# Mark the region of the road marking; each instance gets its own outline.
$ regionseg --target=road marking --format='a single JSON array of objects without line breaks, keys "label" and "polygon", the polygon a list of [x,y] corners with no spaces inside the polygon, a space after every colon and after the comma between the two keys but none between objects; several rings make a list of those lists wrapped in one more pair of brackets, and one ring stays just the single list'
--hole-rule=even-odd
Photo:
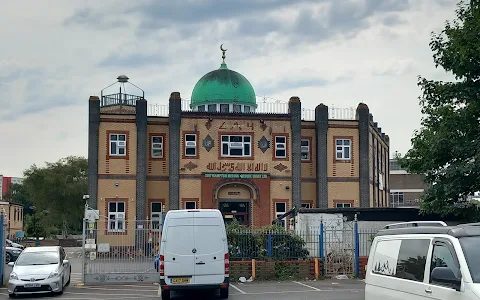
[{"label": "road marking", "polygon": [[161,295],[161,286],[159,285],[157,293],[157,296],[160,297]]},{"label": "road marking", "polygon": [[319,289],[314,287],[300,282],[294,281],[293,282],[295,283],[303,286],[306,287],[310,288],[316,291],[322,291]]},{"label": "road marking", "polygon": [[247,293],[243,291],[234,285],[232,284],[229,285],[231,286],[236,290],[242,294],[245,294],[243,295],[247,294]]}]

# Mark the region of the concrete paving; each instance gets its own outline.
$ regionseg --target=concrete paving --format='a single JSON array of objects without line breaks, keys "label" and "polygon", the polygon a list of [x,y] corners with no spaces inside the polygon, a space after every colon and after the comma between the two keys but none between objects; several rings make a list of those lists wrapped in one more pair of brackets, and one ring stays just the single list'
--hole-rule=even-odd
[{"label": "concrete paving", "polygon": [[[364,299],[364,282],[357,280],[328,280],[324,281],[308,281],[268,282],[236,283],[231,286],[229,299],[238,300],[314,300],[360,300]],[[77,287],[71,286],[67,287],[63,295],[55,297],[55,299],[71,300],[112,299],[160,299],[158,285],[152,284],[150,285],[137,285],[91,286]],[[184,294],[173,294],[172,299],[182,300],[193,299],[218,299],[217,295],[207,292],[200,293],[199,292]],[[0,299],[7,299],[8,295],[6,289],[0,289]],[[41,298],[49,298],[53,296],[48,295]],[[34,298],[32,297],[21,297],[24,298]]]}]

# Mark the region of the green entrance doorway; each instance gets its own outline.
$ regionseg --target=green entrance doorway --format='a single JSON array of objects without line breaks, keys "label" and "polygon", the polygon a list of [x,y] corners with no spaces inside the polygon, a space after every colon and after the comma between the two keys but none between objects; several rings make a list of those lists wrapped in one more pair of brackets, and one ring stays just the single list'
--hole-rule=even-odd
[{"label": "green entrance doorway", "polygon": [[242,225],[248,226],[250,223],[250,202],[247,200],[243,200],[219,199],[219,208],[224,218],[226,224],[230,223],[235,219]]}]

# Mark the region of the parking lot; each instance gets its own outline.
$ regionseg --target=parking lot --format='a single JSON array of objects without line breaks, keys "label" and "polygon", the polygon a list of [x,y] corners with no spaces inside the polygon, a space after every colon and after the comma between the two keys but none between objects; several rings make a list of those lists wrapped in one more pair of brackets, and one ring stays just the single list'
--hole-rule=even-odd
[{"label": "parking lot", "polygon": [[[297,299],[308,300],[359,300],[364,299],[363,288],[364,290],[364,282],[357,280],[327,280],[323,281],[316,281],[300,282],[296,281],[278,282],[255,282],[243,284],[237,282],[231,286],[229,299],[238,300],[244,299],[253,300],[293,300]],[[67,287],[63,295],[59,296],[46,295],[41,297],[47,299],[52,298],[65,300],[118,299],[140,299],[160,298],[158,285],[154,284],[148,285],[131,285],[89,286],[77,287],[73,285]],[[217,299],[216,295],[209,293],[196,294],[190,294],[180,295],[174,294],[172,299],[184,300],[193,298],[198,299]],[[0,290],[0,299],[8,299],[8,291],[4,288]],[[38,296],[32,297],[25,296],[20,298],[27,299],[38,298]]]}]

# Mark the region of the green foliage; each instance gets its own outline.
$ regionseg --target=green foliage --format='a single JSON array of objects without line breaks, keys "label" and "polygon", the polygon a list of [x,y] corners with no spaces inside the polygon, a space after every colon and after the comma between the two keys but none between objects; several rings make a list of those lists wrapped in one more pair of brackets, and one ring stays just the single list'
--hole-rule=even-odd
[{"label": "green foliage", "polygon": [[[229,243],[230,256],[232,260],[253,259],[251,258],[262,259],[268,258],[277,260],[306,259],[309,253],[305,248],[305,243],[302,238],[292,233],[286,232],[284,228],[278,225],[268,226],[256,229],[252,229],[241,226],[236,220],[226,225],[227,235]],[[269,234],[271,236],[272,256],[268,257],[268,238]]]},{"label": "green foliage", "polygon": [[429,187],[426,191],[421,205],[422,211],[439,213],[443,216],[453,213],[463,220],[476,220],[479,215],[478,207],[467,202],[467,197],[480,190],[480,154],[479,150],[480,124],[480,3],[476,0],[468,3],[460,2],[456,11],[457,19],[452,22],[447,22],[444,29],[438,34],[433,33],[430,45],[436,67],[441,66],[444,70],[452,74],[457,81],[449,82],[430,80],[420,77],[417,84],[421,87],[422,93],[420,100],[421,111],[424,115],[421,129],[415,132],[412,141],[412,148],[403,157],[399,157],[399,164],[412,173],[425,174],[425,179]]},{"label": "green foliage", "polygon": [[21,204],[24,206],[24,215],[29,215],[33,214],[33,210],[30,208],[33,204],[30,195],[29,195],[25,185],[14,183],[10,184],[10,188],[7,193],[3,196],[3,198],[10,202],[14,203]]},{"label": "green foliage", "polygon": [[24,180],[23,184],[29,196],[29,198],[35,207],[35,214],[38,220],[37,224],[41,224],[47,233],[56,233],[60,232],[65,233],[77,230],[83,216],[84,208],[84,203],[83,196],[87,191],[87,160],[82,157],[77,157],[71,156],[52,163],[47,162],[45,168],[40,168],[35,165],[32,166],[24,172]]},{"label": "green foliage", "polygon": [[[277,262],[275,265],[275,279],[278,280],[292,280],[299,279],[299,270],[300,268],[298,264],[285,263]],[[305,278],[300,278],[303,279]]]}]

